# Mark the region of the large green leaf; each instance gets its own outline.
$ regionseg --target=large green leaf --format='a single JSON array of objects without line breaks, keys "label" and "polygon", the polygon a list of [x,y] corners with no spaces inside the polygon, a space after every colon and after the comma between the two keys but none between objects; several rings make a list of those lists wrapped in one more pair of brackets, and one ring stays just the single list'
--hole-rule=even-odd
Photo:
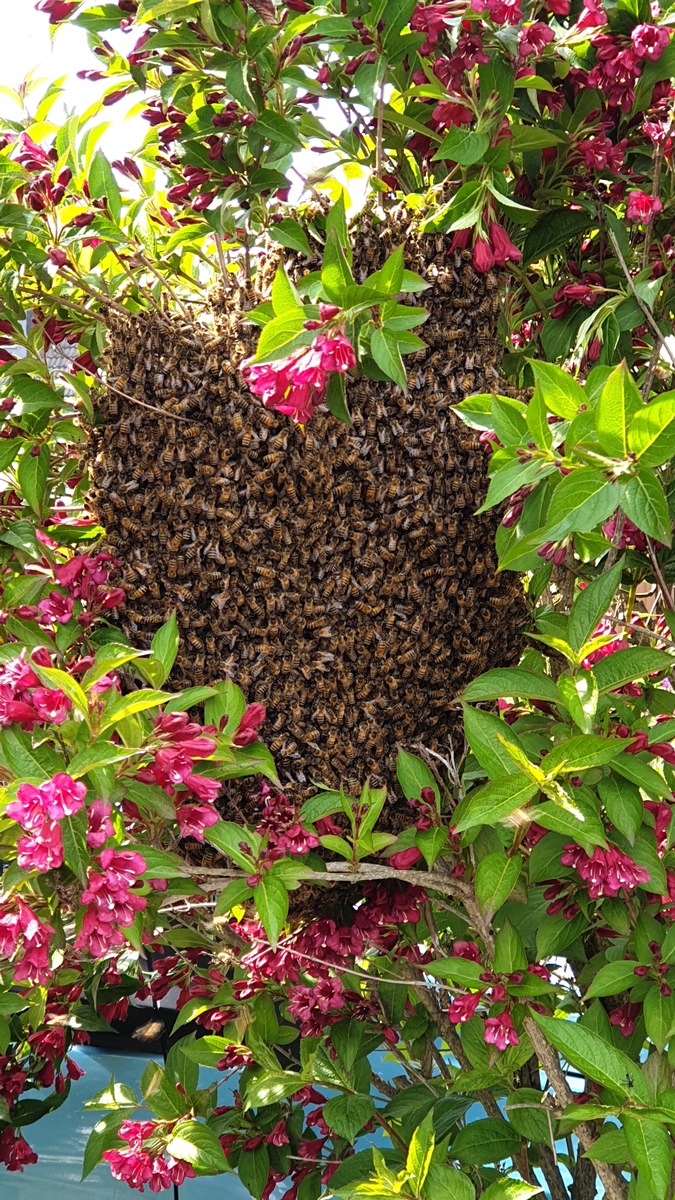
[{"label": "large green leaf", "polygon": [[547,1017],[533,1011],[532,1016],[548,1040],[561,1054],[565,1060],[592,1080],[625,1098],[633,1098],[647,1102],[648,1098],[647,1087],[639,1068],[634,1061],[592,1030],[571,1020]]},{"label": "large green leaf", "polygon": [[675,391],[661,395],[639,410],[635,415],[629,427],[627,439],[629,451],[636,456],[641,465],[647,467],[659,466],[675,456]]},{"label": "large green leaf", "polygon": [[482,825],[491,825],[511,815],[515,810],[523,807],[532,799],[539,789],[536,783],[522,775],[507,775],[471,792],[460,802],[453,816],[453,824],[458,832]]}]

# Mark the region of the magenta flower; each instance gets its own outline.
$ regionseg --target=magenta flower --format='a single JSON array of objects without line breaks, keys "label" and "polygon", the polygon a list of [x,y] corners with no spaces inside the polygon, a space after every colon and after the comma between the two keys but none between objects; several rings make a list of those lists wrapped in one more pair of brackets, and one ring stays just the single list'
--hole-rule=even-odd
[{"label": "magenta flower", "polygon": [[38,830],[18,839],[17,846],[17,863],[22,870],[29,871],[35,870],[41,874],[59,867],[63,864],[63,847],[60,827],[58,823],[45,819]]},{"label": "magenta flower", "polygon": [[38,1162],[38,1156],[18,1131],[10,1126],[0,1132],[0,1160],[6,1167],[8,1171],[14,1171],[22,1173],[25,1165],[30,1165]]},{"label": "magenta flower", "polygon": [[65,624],[71,619],[73,612],[73,597],[68,595],[64,596],[60,592],[52,591],[49,596],[38,603],[38,608],[44,621],[50,623]]},{"label": "magenta flower", "polygon": [[309,347],[303,347],[287,357],[271,364],[256,364],[250,360],[243,365],[242,373],[253,394],[260,396],[264,406],[290,416],[297,423],[306,424],[317,407],[324,401],[328,378],[331,373],[343,373],[355,366],[356,358],[352,345],[344,334],[337,332],[330,335],[320,333]]},{"label": "magenta flower", "polygon": [[495,265],[505,266],[508,261],[519,261],[522,257],[522,252],[514,245],[501,225],[497,222],[490,222],[488,229],[488,235],[494,258]]},{"label": "magenta flower", "polygon": [[112,807],[101,799],[96,799],[87,810],[88,828],[86,838],[88,849],[99,849],[113,835],[114,831],[110,818],[112,811]]},{"label": "magenta flower", "polygon": [[560,859],[563,866],[573,866],[586,884],[589,897],[593,899],[617,896],[621,889],[632,890],[642,883],[649,883],[650,875],[644,868],[640,868],[630,857],[612,845],[607,848],[595,847],[592,855],[588,856],[582,848],[573,844],[567,844]]},{"label": "magenta flower", "polygon": [[477,992],[475,993],[468,993],[462,996],[455,997],[449,1007],[448,1011],[448,1015],[451,1021],[455,1023],[463,1023],[468,1021],[475,1014],[481,999],[481,994]]},{"label": "magenta flower", "polygon": [[396,852],[389,858],[388,863],[397,870],[407,870],[414,866],[422,857],[422,852],[414,846],[407,849]]},{"label": "magenta flower", "polygon": [[638,1003],[631,1003],[627,1002],[614,1010],[610,1016],[610,1023],[614,1026],[618,1028],[622,1036],[627,1038],[631,1036],[635,1029],[636,1021],[640,1014],[642,1006]]},{"label": "magenta flower", "polygon": [[533,55],[539,56],[550,42],[554,40],[554,31],[546,24],[540,21],[536,21],[528,25],[525,25],[521,30],[518,37],[518,48],[520,56],[523,58]]},{"label": "magenta flower", "polygon": [[219,818],[218,813],[215,808],[207,805],[197,805],[184,803],[176,807],[176,816],[181,837],[191,837],[200,842],[204,842],[204,831],[218,822]]},{"label": "magenta flower", "polygon": [[661,212],[662,208],[662,203],[660,199],[639,191],[631,191],[628,195],[628,203],[626,211],[626,218],[629,220],[646,223],[654,216]]},{"label": "magenta flower", "polygon": [[670,39],[668,28],[645,24],[636,25],[631,32],[631,40],[636,59],[643,60],[656,61],[660,58]]},{"label": "magenta flower", "polygon": [[258,728],[263,724],[266,718],[266,709],[262,704],[253,703],[248,705],[232,738],[232,744],[239,747],[243,747],[258,739]]},{"label": "magenta flower", "polygon": [[494,253],[489,241],[482,237],[478,237],[474,243],[473,252],[473,265],[475,270],[480,273],[485,273],[493,267],[495,262],[495,258]]},{"label": "magenta flower", "polygon": [[39,717],[43,721],[60,726],[67,718],[72,709],[72,702],[65,694],[58,689],[52,689],[41,687],[34,690],[31,697],[32,702]]},{"label": "magenta flower", "polygon": [[504,1051],[510,1046],[515,1046],[519,1044],[519,1037],[514,1027],[512,1019],[509,1013],[505,1011],[496,1017],[490,1017],[485,1021],[484,1032],[484,1042],[490,1044],[494,1044],[499,1051]]}]

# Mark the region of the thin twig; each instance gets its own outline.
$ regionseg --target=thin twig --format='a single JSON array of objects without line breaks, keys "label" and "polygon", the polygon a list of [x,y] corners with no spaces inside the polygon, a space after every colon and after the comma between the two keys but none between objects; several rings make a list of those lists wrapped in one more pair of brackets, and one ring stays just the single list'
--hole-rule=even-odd
[{"label": "thin twig", "polygon": [[655,336],[659,345],[659,349],[665,347],[672,364],[675,368],[675,354],[665,339],[650,309],[637,292],[634,281],[612,230],[607,226],[606,232],[633,296],[645,317],[647,322]]},{"label": "thin twig", "polygon": [[[574,1097],[558,1059],[557,1054],[548,1043],[542,1031],[531,1016],[526,1016],[523,1021],[523,1025],[542,1067],[546,1073],[551,1087],[559,1104],[566,1108],[573,1103]],[[607,1200],[627,1200],[627,1185],[621,1174],[610,1165],[591,1159],[592,1164],[604,1187]],[[575,1127],[575,1133],[584,1151],[591,1151],[595,1137],[592,1127],[588,1122],[582,1122]]]},{"label": "thin twig", "polygon": [[143,408],[156,413],[165,418],[177,421],[185,422],[191,424],[206,424],[195,419],[172,413],[168,411],[149,404],[135,397],[113,385],[109,380],[105,380],[104,386],[108,388],[125,399]]}]

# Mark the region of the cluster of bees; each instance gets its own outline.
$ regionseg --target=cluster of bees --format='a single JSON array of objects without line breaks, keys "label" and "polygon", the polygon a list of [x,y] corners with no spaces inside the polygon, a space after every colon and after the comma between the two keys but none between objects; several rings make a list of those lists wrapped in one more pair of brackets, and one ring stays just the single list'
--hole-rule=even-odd
[{"label": "cluster of bees", "polygon": [[[486,456],[474,433],[459,420],[452,405],[475,391],[497,390],[500,349],[496,331],[500,282],[494,274],[476,275],[467,252],[449,254],[445,237],[419,234],[406,216],[379,225],[366,216],[353,237],[357,279],[377,269],[397,245],[405,244],[407,265],[432,284],[420,299],[431,315],[420,331],[428,346],[406,359],[409,390],[364,378],[348,383],[351,428],[320,408],[304,430],[263,407],[244,385],[237,367],[254,350],[258,332],[245,318],[275,274],[274,253],[260,265],[256,285],[235,285],[215,303],[216,332],[172,314],[147,313],[110,320],[106,383],[98,396],[99,421],[91,439],[92,509],[106,528],[108,547],[119,557],[127,598],[122,620],[133,643],[147,646],[157,628],[176,608],[182,645],[170,684],[177,687],[207,684],[229,676],[269,711],[263,733],[285,785],[360,785],[367,775],[392,780],[398,743],[413,751],[423,744],[444,754],[460,720],[453,699],[471,679],[489,667],[514,664],[520,654],[524,602],[516,576],[496,575],[495,514],[475,514],[486,492]],[[290,269],[297,277],[317,264],[291,256]]]}]

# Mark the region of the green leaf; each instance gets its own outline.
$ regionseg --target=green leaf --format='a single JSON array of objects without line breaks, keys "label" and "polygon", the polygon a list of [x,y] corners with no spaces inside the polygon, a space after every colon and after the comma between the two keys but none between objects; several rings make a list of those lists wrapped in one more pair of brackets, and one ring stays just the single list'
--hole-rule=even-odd
[{"label": "green leaf", "polygon": [[554,491],[543,532],[547,540],[560,541],[571,533],[590,531],[610,517],[621,501],[622,489],[615,484],[607,481],[604,473],[592,467],[584,466],[563,477]]},{"label": "green leaf", "polygon": [[665,495],[660,482],[650,470],[644,469],[638,471],[627,483],[621,501],[621,507],[630,521],[650,537],[669,546],[671,545],[671,520]]},{"label": "green leaf", "polygon": [[458,833],[479,825],[493,825],[511,815],[515,810],[524,806],[539,790],[537,784],[522,775],[507,775],[469,793],[460,803],[455,811],[453,823]]},{"label": "green leaf", "polygon": [[228,917],[233,908],[242,904],[253,895],[253,890],[244,879],[233,879],[218,896],[214,910],[214,918]]},{"label": "green leaf", "polygon": [[636,412],[642,408],[642,398],[627,368],[626,363],[622,362],[610,375],[600,394],[595,410],[595,426],[599,441],[605,452],[612,457],[621,459],[626,458],[628,450],[627,434],[629,425]]},{"label": "green leaf", "polygon": [[566,372],[554,365],[540,360],[528,360],[547,408],[550,412],[569,420],[573,419],[582,405],[587,405],[587,398],[584,390],[576,380]]},{"label": "green leaf", "polygon": [[[220,821],[205,831],[205,837],[208,842],[232,859],[234,863],[247,873],[251,873],[254,863],[254,857],[258,850],[259,840],[256,835],[231,822]],[[247,843],[251,848],[250,854],[243,852],[240,846],[241,842]]]},{"label": "green leaf", "polygon": [[533,699],[549,701],[555,704],[558,699],[557,689],[554,681],[547,676],[535,674],[521,668],[496,668],[486,673],[470,683],[461,694],[462,702],[476,702],[511,697],[519,699]]},{"label": "green leaf", "polygon": [[508,1122],[494,1118],[489,1118],[472,1122],[459,1131],[452,1144],[452,1155],[461,1162],[471,1165],[482,1166],[487,1163],[498,1163],[517,1154],[521,1146],[521,1139]]},{"label": "green leaf", "polygon": [[653,673],[671,670],[675,662],[674,657],[665,652],[647,647],[631,647],[607,655],[593,666],[593,673],[601,692],[612,691],[621,686],[639,679],[645,679]]},{"label": "green leaf", "polygon": [[574,651],[579,651],[594,632],[603,616],[607,613],[620,585],[623,568],[623,558],[609,570],[602,573],[577,595],[573,603],[570,615],[568,629],[568,639]]},{"label": "green leaf", "polygon": [[113,218],[118,219],[121,211],[121,194],[111,166],[106,157],[101,150],[97,150],[90,165],[87,177],[91,199],[94,200],[106,198]]},{"label": "green leaf", "polygon": [[545,1017],[532,1010],[531,1015],[542,1030],[547,1039],[562,1055],[564,1059],[591,1079],[624,1098],[633,1097],[646,1103],[648,1098],[645,1081],[634,1061],[592,1030],[571,1020]]},{"label": "green leaf", "polygon": [[160,685],[164,682],[173,667],[178,652],[179,640],[176,615],[175,609],[169,618],[160,628],[154,636],[151,643],[152,657],[162,666],[162,678],[158,681]]},{"label": "green leaf", "polygon": [[[508,1178],[500,1178],[493,1183],[482,1193],[481,1200],[528,1200],[532,1197],[541,1193],[544,1189],[539,1186]],[[512,1095],[516,1096],[520,1095],[520,1091]]]},{"label": "green leaf", "polygon": [[634,963],[625,961],[615,961],[602,966],[594,975],[592,981],[585,994],[586,1000],[596,997],[612,996],[626,990],[636,982],[636,977],[634,973]]},{"label": "green leaf", "polygon": [[305,344],[309,345],[316,335],[311,331],[304,330],[305,313],[303,309],[293,309],[280,316],[275,317],[262,328],[257,347],[255,357],[255,362],[272,361],[284,357],[299,345]]},{"label": "green leaf", "polygon": [[390,379],[405,391],[407,387],[407,379],[397,340],[394,333],[386,329],[375,328],[372,333],[370,344],[371,353],[376,363],[386,375]]},{"label": "green leaf", "polygon": [[432,827],[425,830],[418,831],[415,836],[415,843],[422,852],[427,865],[430,870],[436,860],[447,844],[448,832],[447,827]]},{"label": "green leaf", "polygon": [[550,449],[553,443],[553,434],[547,419],[547,411],[541,386],[537,385],[526,409],[526,425],[537,446],[543,449]]},{"label": "green leaf", "polygon": [[490,144],[488,136],[483,133],[468,129],[464,126],[453,126],[443,140],[432,160],[451,160],[463,166],[468,166],[478,162],[483,158]]},{"label": "green leaf", "polygon": [[575,676],[563,675],[558,679],[558,690],[563,703],[570,713],[576,725],[586,734],[592,731],[599,695],[599,691],[594,677],[590,671],[583,670],[578,672]]},{"label": "green leaf", "polygon": [[323,1115],[325,1120],[330,1128],[334,1133],[352,1143],[367,1122],[371,1119],[375,1107],[374,1102],[370,1096],[360,1095],[349,1095],[333,1098],[324,1105]]},{"label": "green leaf", "polygon": [[189,1120],[175,1125],[166,1147],[168,1153],[178,1159],[190,1163],[198,1175],[221,1174],[230,1170],[226,1157],[218,1139],[211,1129],[202,1123],[195,1120]]},{"label": "green leaf", "polygon": [[454,984],[460,987],[480,987],[480,976],[483,971],[482,966],[470,960],[461,958],[442,958],[425,965],[425,971],[437,978],[448,979]]},{"label": "green leaf", "polygon": [[671,790],[661,774],[648,764],[641,755],[635,755],[626,753],[618,756],[613,760],[612,769],[620,775],[646,792],[647,795],[654,799],[663,798],[672,799],[672,794]]},{"label": "green leaf", "polygon": [[237,1161],[237,1173],[241,1181],[255,1200],[260,1200],[266,1185],[270,1167],[268,1145],[264,1143],[251,1150],[242,1150]]},{"label": "green leaf", "polygon": [[50,458],[48,446],[44,444],[40,447],[38,455],[34,456],[26,449],[20,458],[17,470],[17,478],[20,491],[26,502],[39,518],[42,514],[42,510],[49,469]]},{"label": "green leaf", "polygon": [[675,1029],[675,998],[672,994],[667,996],[662,995],[660,985],[652,984],[645,996],[643,1010],[647,1035],[659,1051],[663,1052]]},{"label": "green leaf", "polygon": [[599,781],[597,788],[608,818],[618,831],[624,835],[632,845],[643,820],[643,804],[638,791],[627,781],[620,777],[612,775]]},{"label": "green leaf", "polygon": [[268,231],[273,240],[286,247],[298,251],[311,258],[311,251],[305,231],[297,221],[291,218],[283,218],[282,220],[269,226]]},{"label": "green leaf", "polygon": [[672,1144],[668,1132],[659,1124],[642,1118],[638,1115],[624,1114],[622,1118],[626,1139],[631,1156],[642,1178],[649,1187],[649,1196],[656,1200],[666,1200],[670,1194],[670,1184],[673,1156]]},{"label": "green leaf", "polygon": [[327,243],[333,235],[342,248],[350,266],[352,261],[352,254],[346,217],[345,198],[345,191],[341,189],[339,198],[332,206],[326,217],[326,233]]},{"label": "green leaf", "polygon": [[510,727],[495,714],[464,704],[463,709],[464,716],[463,720],[465,735],[474,756],[487,773],[489,778],[494,779],[501,777],[505,774],[516,774],[520,770],[498,737],[502,737],[522,751],[523,747]]},{"label": "green leaf", "polygon": [[140,689],[125,696],[121,696],[108,705],[104,713],[100,728],[101,732],[114,727],[129,716],[155,708],[166,702],[171,697],[170,693],[145,689]]},{"label": "green leaf", "polygon": [[276,271],[272,286],[271,299],[275,316],[281,316],[289,312],[296,313],[301,310],[304,318],[304,312],[297,290],[286,274],[283,264],[280,264]]},{"label": "green leaf", "polygon": [[418,1195],[426,1179],[435,1145],[435,1138],[432,1113],[428,1112],[421,1124],[415,1130],[411,1137],[406,1162],[406,1170],[415,1195]]},{"label": "green leaf", "polygon": [[661,395],[637,411],[628,429],[628,450],[636,456],[641,466],[652,467],[662,465],[675,455],[675,392],[670,392]]},{"label": "green leaf", "polygon": [[623,1129],[609,1124],[605,1124],[599,1137],[593,1142],[590,1150],[584,1153],[583,1157],[593,1159],[594,1161],[605,1162],[624,1166],[630,1156],[624,1131]]},{"label": "green leaf", "polygon": [[106,1151],[123,1145],[118,1137],[118,1131],[123,1122],[128,1119],[128,1114],[123,1111],[115,1111],[109,1113],[94,1125],[87,1141],[84,1153],[81,1181],[85,1180],[102,1160],[102,1154]]},{"label": "green leaf", "polygon": [[463,1172],[444,1163],[436,1163],[432,1159],[422,1193],[424,1200],[475,1200],[475,1192],[473,1184]]},{"label": "green leaf", "polygon": [[381,291],[396,295],[402,291],[404,269],[403,246],[396,248],[387,259],[382,267],[376,274],[375,278],[370,277],[367,284]]},{"label": "green leaf", "polygon": [[608,763],[625,749],[625,742],[618,738],[605,738],[594,735],[582,735],[569,738],[565,741],[554,746],[541,765],[548,776],[559,773],[575,773]]},{"label": "green leaf", "polygon": [[324,250],[321,277],[322,286],[329,300],[343,308],[344,295],[348,288],[354,285],[354,281],[344,249],[335,228],[331,228],[329,232]]},{"label": "green leaf", "polygon": [[66,816],[59,821],[62,837],[65,863],[84,885],[87,880],[87,868],[89,864],[89,854],[86,843],[87,825],[86,811],[84,808],[71,816]]},{"label": "green leaf", "polygon": [[264,872],[260,883],[254,887],[254,903],[259,917],[271,944],[276,945],[278,937],[284,926],[288,913],[288,890],[282,881],[268,872]]},{"label": "green leaf", "polygon": [[438,802],[440,798],[438,786],[430,768],[419,758],[399,748],[396,766],[397,778],[406,799],[419,799],[423,788],[431,788]]},{"label": "green leaf", "polygon": [[523,247],[523,265],[538,261],[551,251],[561,249],[570,241],[588,230],[592,225],[593,219],[590,214],[566,208],[548,209],[529,231]]},{"label": "green leaf", "polygon": [[489,920],[508,899],[519,878],[522,867],[522,861],[519,856],[508,857],[503,851],[495,851],[479,861],[476,868],[475,879],[475,889],[479,907],[484,917]]},{"label": "green leaf", "polygon": [[506,1100],[506,1114],[510,1123],[521,1136],[532,1142],[552,1145],[557,1119],[542,1105],[542,1093],[535,1088],[517,1088]]},{"label": "green leaf", "polygon": [[87,721],[89,714],[87,697],[79,683],[68,673],[57,668],[41,667],[31,660],[31,667],[42,681],[50,688],[62,691],[72,702],[75,707]]},{"label": "green leaf", "polygon": [[329,378],[325,400],[326,406],[332,415],[347,425],[352,424],[345,397],[345,377],[342,373],[332,372]]},{"label": "green leaf", "polygon": [[[480,182],[475,180],[463,184],[447,203],[425,220],[420,228],[423,233],[434,231],[448,232],[471,227],[480,215],[483,207],[484,189]],[[425,135],[429,136],[429,129],[424,126]]]}]

